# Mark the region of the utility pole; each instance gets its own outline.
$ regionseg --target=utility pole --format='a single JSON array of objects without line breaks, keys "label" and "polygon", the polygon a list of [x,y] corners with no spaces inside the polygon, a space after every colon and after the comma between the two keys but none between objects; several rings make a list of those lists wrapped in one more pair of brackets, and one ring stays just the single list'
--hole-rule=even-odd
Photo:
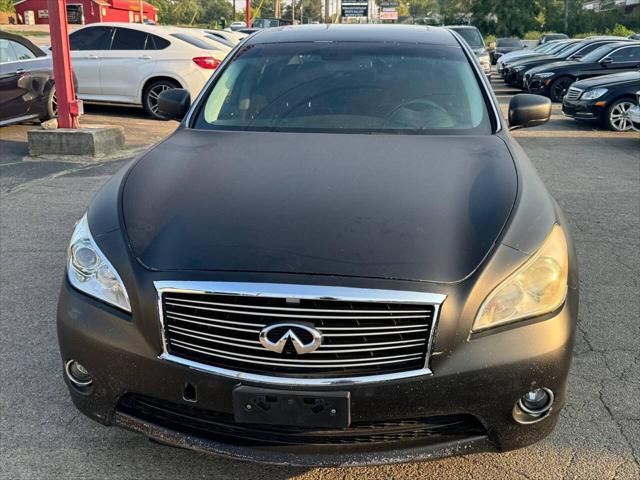
[{"label": "utility pole", "polygon": [[295,0],[290,0],[292,1],[291,10],[291,16],[292,24],[295,24]]},{"label": "utility pole", "polygon": [[247,28],[251,28],[251,0],[246,0],[245,4],[246,6],[246,15],[245,13],[246,21],[246,26]]},{"label": "utility pole", "polygon": [[232,21],[233,23],[236,19],[236,4],[235,0],[232,0]]},{"label": "utility pole", "polygon": [[141,24],[144,23],[144,18],[143,20],[144,15],[143,10],[143,0],[139,0],[140,19],[140,21]]},{"label": "utility pole", "polygon": [[568,30],[568,1],[570,0],[564,0],[564,32],[565,34]]},{"label": "utility pole", "polygon": [[275,0],[275,5],[274,14],[276,18],[281,18],[281,5],[280,0]]},{"label": "utility pole", "polygon": [[47,4],[49,15],[49,24],[51,39],[51,47],[55,82],[58,110],[58,127],[64,129],[79,128],[78,117],[80,113],[80,106],[75,97],[69,47],[69,40],[67,23],[66,0],[48,0]]}]

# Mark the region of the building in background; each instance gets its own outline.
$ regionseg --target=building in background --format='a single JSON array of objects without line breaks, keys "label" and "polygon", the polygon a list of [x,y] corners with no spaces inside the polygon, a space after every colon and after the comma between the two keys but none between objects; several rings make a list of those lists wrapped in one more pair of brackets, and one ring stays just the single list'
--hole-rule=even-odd
[{"label": "building in background", "polygon": [[[67,15],[69,24],[86,24],[104,22],[119,22],[140,23],[140,2],[136,0],[67,0]],[[23,24],[49,24],[47,0],[19,0],[14,4],[18,23]],[[157,8],[146,2],[142,2],[143,15],[142,19],[147,22],[157,23]]]},{"label": "building in background", "polygon": [[591,10],[595,12],[607,11],[613,8],[618,8],[622,7],[625,9],[625,13],[630,13],[636,9],[640,9],[640,0],[588,0],[583,3],[583,8],[586,10]]}]

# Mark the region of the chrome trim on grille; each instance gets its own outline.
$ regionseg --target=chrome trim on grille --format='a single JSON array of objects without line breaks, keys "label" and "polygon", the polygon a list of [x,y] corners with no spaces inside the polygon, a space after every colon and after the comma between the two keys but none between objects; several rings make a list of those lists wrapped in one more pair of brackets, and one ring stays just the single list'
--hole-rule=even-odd
[{"label": "chrome trim on grille", "polygon": [[[158,358],[197,370],[245,381],[252,381],[275,385],[316,386],[347,385],[388,381],[432,374],[429,363],[441,305],[446,299],[446,295],[422,292],[301,285],[221,282],[172,281],[155,281],[154,285],[157,291],[157,298],[162,340],[162,352]],[[163,293],[215,294],[244,296],[317,300],[329,300],[375,303],[430,304],[434,307],[431,330],[426,340],[427,346],[424,367],[420,369],[383,374],[330,378],[310,378],[277,376],[244,372],[209,365],[186,359],[168,352],[162,302]],[[181,348],[194,349],[199,353],[235,360],[242,356],[244,362],[265,364],[265,359],[252,360],[253,356],[221,351],[177,340],[182,343]],[[372,358],[371,363],[361,359],[356,363],[347,363],[344,359],[335,361],[352,366],[368,366],[420,359],[423,354],[409,353],[409,354]],[[189,318],[180,320],[207,325],[214,325],[218,328],[243,331],[244,329],[219,324],[217,320],[201,317],[210,323],[200,322]],[[412,339],[398,342],[378,342],[377,346],[382,345],[388,346],[408,343],[407,348],[423,345],[425,340]],[[330,333],[340,327],[319,328],[326,337],[359,335],[351,333]],[[322,360],[322,365],[313,365],[317,360],[296,361],[298,365],[305,364],[305,368],[326,368],[329,360]],[[407,330],[397,332],[419,332],[429,330],[406,326]],[[371,331],[366,335],[379,335],[389,333],[389,328],[384,331]],[[365,310],[366,315],[384,312],[383,311]],[[316,353],[334,353],[321,347]],[[248,309],[268,309],[269,307],[247,306]],[[407,310],[399,313],[417,313],[421,310]],[[251,348],[248,341],[241,341],[245,347]],[[344,344],[343,346],[362,346],[362,344]],[[207,340],[223,343],[216,339],[207,337]],[[178,314],[183,316],[199,318],[194,315]],[[309,310],[322,313],[322,309],[316,310]],[[284,362],[274,364],[280,367]],[[226,320],[220,323],[231,323]],[[340,347],[332,345],[332,349]],[[219,340],[231,339],[227,337]]]},{"label": "chrome trim on grille", "polygon": [[580,89],[575,87],[570,87],[567,92],[566,96],[564,97],[568,100],[575,100],[579,99],[583,92],[584,91]]}]

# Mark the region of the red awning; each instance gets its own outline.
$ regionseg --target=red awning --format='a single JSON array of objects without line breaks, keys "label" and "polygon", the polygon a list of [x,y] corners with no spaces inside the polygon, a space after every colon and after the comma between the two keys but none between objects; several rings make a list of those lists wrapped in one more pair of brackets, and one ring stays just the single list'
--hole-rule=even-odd
[{"label": "red awning", "polygon": [[[139,4],[139,0],[109,0],[111,7],[115,9],[126,10],[137,12],[140,10]],[[147,2],[143,2],[143,8],[145,12],[157,11],[157,8]]]}]

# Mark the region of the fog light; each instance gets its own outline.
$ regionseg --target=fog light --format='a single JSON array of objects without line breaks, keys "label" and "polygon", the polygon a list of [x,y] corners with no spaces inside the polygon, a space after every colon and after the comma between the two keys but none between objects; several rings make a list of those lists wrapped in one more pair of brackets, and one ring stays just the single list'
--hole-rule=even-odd
[{"label": "fog light", "polygon": [[87,370],[83,365],[76,361],[70,359],[65,365],[66,374],[71,382],[75,385],[81,387],[85,387],[91,385],[93,381]]},{"label": "fog light", "polygon": [[542,388],[539,388],[526,393],[521,399],[522,407],[523,407],[530,411],[536,412],[542,410],[549,403],[550,397],[548,393]]},{"label": "fog light", "polygon": [[537,422],[547,417],[551,410],[554,399],[554,394],[549,388],[537,388],[526,393],[517,401],[513,411],[514,419],[518,422],[524,424],[528,424]]}]

